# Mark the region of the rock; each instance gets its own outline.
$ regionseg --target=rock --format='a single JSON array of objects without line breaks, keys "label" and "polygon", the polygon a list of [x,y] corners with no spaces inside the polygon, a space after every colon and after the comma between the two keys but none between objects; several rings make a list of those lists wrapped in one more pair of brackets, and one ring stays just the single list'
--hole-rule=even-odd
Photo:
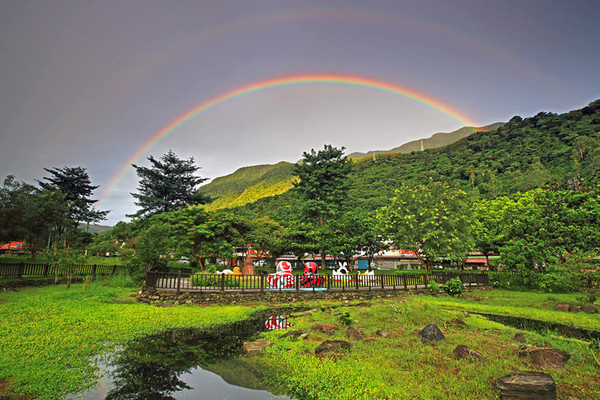
[{"label": "rock", "polygon": [[549,368],[560,369],[564,369],[564,363],[569,360],[570,354],[561,350],[548,348],[546,349],[534,349],[521,351],[521,354],[529,354],[532,365],[534,368],[543,369]]},{"label": "rock", "polygon": [[581,311],[582,311],[589,314],[593,314],[598,313],[598,309],[595,306],[591,305],[585,305],[581,306]]},{"label": "rock", "polygon": [[243,349],[244,353],[250,355],[261,351],[272,344],[274,343],[263,339],[258,339],[257,341],[253,342],[244,342],[243,345]]},{"label": "rock", "polygon": [[556,392],[556,385],[553,379],[550,375],[544,373],[532,371],[514,371],[509,374],[501,378],[497,381],[496,386],[500,391],[500,399],[505,400],[555,400],[557,395]]},{"label": "rock", "polygon": [[299,330],[292,330],[287,332],[279,337],[279,339],[281,339],[292,336],[295,337],[302,335],[302,331],[298,329]]},{"label": "rock", "polygon": [[518,334],[517,332],[513,338],[513,340],[519,343],[526,343],[526,338],[525,340],[524,334],[519,332]]},{"label": "rock", "polygon": [[293,317],[301,317],[310,316],[313,314],[310,312],[303,312],[293,315]]},{"label": "rock", "polygon": [[324,333],[331,334],[335,332],[339,329],[338,325],[329,323],[319,323],[321,324],[316,324],[310,327],[311,331],[319,331]]},{"label": "rock", "polygon": [[469,326],[463,321],[461,319],[455,318],[449,323],[451,324],[458,327],[462,327],[465,328]]},{"label": "rock", "polygon": [[470,315],[471,314],[466,311],[463,311],[463,313],[465,317],[469,317]]},{"label": "rock", "polygon": [[476,301],[481,301],[485,299],[483,297],[475,296],[472,298]]},{"label": "rock", "polygon": [[446,340],[444,335],[436,324],[430,324],[425,327],[419,332],[418,336],[423,343],[444,343]]},{"label": "rock", "polygon": [[349,350],[353,346],[349,342],[341,340],[328,340],[323,342],[315,348],[315,355],[320,355],[320,354],[332,352],[344,349]]},{"label": "rock", "polygon": [[562,303],[558,303],[556,307],[557,310],[565,312],[569,312],[569,311],[571,307],[569,304]]},{"label": "rock", "polygon": [[346,331],[346,336],[351,339],[354,340],[358,341],[363,339],[362,335],[358,330],[353,327],[348,327]]},{"label": "rock", "polygon": [[301,334],[298,338],[298,339],[305,340],[306,340],[306,339],[309,335],[309,333],[308,332]]},{"label": "rock", "polygon": [[459,345],[453,350],[453,354],[459,358],[468,358],[474,360],[481,361],[487,359],[483,355],[478,352],[471,349],[465,345]]},{"label": "rock", "polygon": [[386,338],[390,335],[390,332],[386,330],[377,330],[375,333],[376,335],[381,337]]}]

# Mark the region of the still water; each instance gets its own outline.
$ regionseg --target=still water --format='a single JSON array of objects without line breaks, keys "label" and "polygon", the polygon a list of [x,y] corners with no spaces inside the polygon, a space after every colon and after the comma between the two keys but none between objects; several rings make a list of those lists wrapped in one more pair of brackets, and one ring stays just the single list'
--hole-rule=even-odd
[{"label": "still water", "polygon": [[[98,376],[98,384],[93,388],[84,392],[67,395],[64,400],[185,400],[190,399],[233,400],[292,399],[283,393],[271,393],[261,379],[260,373],[242,356],[242,343],[252,338],[259,331],[273,328],[273,317],[262,314],[250,320],[206,330],[191,328],[176,328],[133,340],[111,353],[96,357],[95,362],[99,369]],[[276,326],[290,326],[284,323]]]}]

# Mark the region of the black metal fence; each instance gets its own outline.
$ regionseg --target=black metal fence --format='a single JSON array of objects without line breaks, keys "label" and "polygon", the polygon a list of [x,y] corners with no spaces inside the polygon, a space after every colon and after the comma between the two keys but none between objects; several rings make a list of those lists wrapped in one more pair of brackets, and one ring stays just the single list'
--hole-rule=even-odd
[{"label": "black metal fence", "polygon": [[271,291],[280,292],[293,291],[297,292],[306,291],[342,291],[401,290],[426,288],[429,282],[433,281],[442,284],[457,276],[465,286],[489,285],[487,273],[481,272],[435,272],[428,274],[420,273],[395,275],[323,275],[306,278],[301,275],[286,275],[275,277],[275,275],[244,275],[222,274],[193,274],[185,271],[179,270],[170,272],[146,272],[146,289],[151,290],[166,290],[179,292],[230,292],[234,293],[247,292],[264,292]]},{"label": "black metal fence", "polygon": [[[57,267],[49,264],[23,263],[0,263],[0,277],[16,277],[20,278],[29,277],[43,277],[54,276],[57,272]],[[126,270],[126,266],[112,265],[97,265],[79,265],[75,267],[73,275],[75,276],[88,275],[112,275]],[[58,272],[60,276],[61,274],[60,268]]]}]

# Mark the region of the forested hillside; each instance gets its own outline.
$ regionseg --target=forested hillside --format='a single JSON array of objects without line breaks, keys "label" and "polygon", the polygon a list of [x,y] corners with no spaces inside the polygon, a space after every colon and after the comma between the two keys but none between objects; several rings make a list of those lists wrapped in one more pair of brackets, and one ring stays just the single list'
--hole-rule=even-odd
[{"label": "forested hillside", "polygon": [[287,191],[292,187],[293,176],[291,171],[293,166],[292,163],[282,161],[273,165],[260,165],[241,168],[229,175],[217,178],[207,185],[200,187],[199,192],[209,196],[213,199],[212,203],[206,207],[210,210],[241,206],[245,204],[253,202],[263,197],[268,197],[278,195]]},{"label": "forested hillside", "polygon": [[[426,184],[429,179],[447,182],[482,197],[490,198],[519,191],[525,191],[538,187],[550,187],[578,189],[598,181],[600,174],[600,99],[584,108],[560,115],[542,112],[531,118],[514,117],[507,123],[495,131],[477,132],[458,142],[440,149],[420,151],[407,154],[381,155],[374,160],[368,158],[356,161],[353,165],[351,199],[356,210],[372,211],[381,207],[401,183]],[[294,193],[290,191],[277,196],[262,198],[251,204],[246,204],[240,212],[269,216],[284,223],[292,217],[290,213],[295,202]]]},{"label": "forested hillside", "polygon": [[409,153],[413,151],[421,151],[421,144],[425,150],[430,149],[434,149],[446,146],[456,142],[476,132],[485,132],[498,129],[505,123],[495,123],[487,126],[474,128],[470,127],[464,127],[452,132],[446,133],[437,133],[428,138],[420,140],[415,140],[389,150],[376,150],[365,153],[352,153],[348,155],[348,158],[359,159],[367,157],[372,157],[373,155],[384,154]]}]

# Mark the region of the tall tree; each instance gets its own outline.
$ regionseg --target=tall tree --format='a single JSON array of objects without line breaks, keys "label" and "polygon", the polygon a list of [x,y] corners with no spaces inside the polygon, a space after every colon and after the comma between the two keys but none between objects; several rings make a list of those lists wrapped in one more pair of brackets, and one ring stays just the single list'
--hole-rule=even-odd
[{"label": "tall tree", "polygon": [[303,215],[308,219],[307,223],[312,232],[309,236],[314,238],[314,244],[319,246],[321,255],[321,267],[325,268],[325,259],[327,251],[335,246],[335,235],[331,225],[334,220],[342,215],[348,195],[349,185],[348,176],[352,167],[349,161],[344,155],[344,147],[339,149],[329,145],[325,145],[323,150],[316,152],[313,148],[310,153],[304,152],[302,161],[296,165],[293,172],[299,177],[293,187],[303,201],[300,206]]},{"label": "tall tree", "polygon": [[79,222],[91,223],[98,222],[105,219],[109,211],[103,211],[95,210],[93,205],[99,200],[92,200],[90,197],[99,186],[91,184],[90,178],[85,168],[79,166],[77,167],[49,168],[43,168],[52,175],[43,179],[48,182],[39,181],[39,185],[44,189],[49,190],[59,189],[64,195],[64,199],[68,206],[67,218],[71,223],[70,228],[75,228]]},{"label": "tall tree", "polygon": [[472,244],[470,211],[468,205],[466,193],[458,189],[451,188],[448,184],[430,181],[427,186],[410,186],[402,184],[388,205],[379,210],[378,215],[380,226],[386,237],[392,240],[395,245],[404,250],[412,250],[425,265],[428,272],[437,257],[445,256],[459,262],[466,260],[466,253],[471,250]]},{"label": "tall tree", "polygon": [[141,207],[136,213],[128,216],[140,218],[145,218],[155,214],[177,210],[191,205],[208,203],[209,198],[197,192],[198,186],[207,179],[194,175],[201,168],[194,164],[194,157],[187,160],[179,159],[173,151],[170,150],[158,160],[151,156],[147,158],[151,162],[151,167],[143,167],[132,164],[140,180],[137,193],[131,193],[136,200],[135,205]]}]

